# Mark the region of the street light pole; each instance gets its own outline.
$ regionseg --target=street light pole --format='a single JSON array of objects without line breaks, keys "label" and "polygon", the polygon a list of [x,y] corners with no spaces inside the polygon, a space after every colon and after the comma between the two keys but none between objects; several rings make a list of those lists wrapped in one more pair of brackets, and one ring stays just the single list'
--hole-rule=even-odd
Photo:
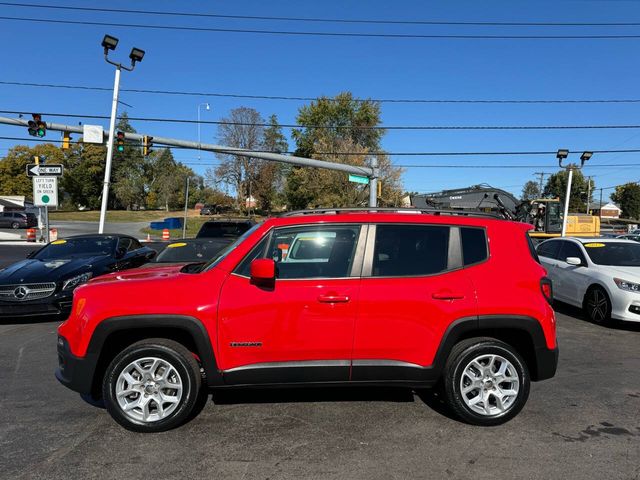
[{"label": "street light pole", "polygon": [[574,169],[580,169],[585,165],[583,164],[593,156],[593,152],[584,151],[580,158],[581,162],[580,167],[569,163],[566,167],[562,165],[562,160],[567,158],[569,154],[569,151],[565,149],[560,149],[557,153],[557,159],[558,159],[560,168],[565,168],[568,172],[567,188],[565,198],[564,212],[561,235],[562,237],[566,237],[567,224],[571,190],[572,178]]},{"label": "street light pole", "polygon": [[104,49],[104,57],[106,62],[116,67],[112,103],[112,107],[110,121],[109,136],[107,146],[107,153],[105,171],[101,204],[101,208],[98,233],[104,233],[104,226],[106,218],[106,212],[108,204],[108,199],[113,153],[113,147],[115,132],[115,123],[117,112],[120,78],[121,70],[133,71],[136,62],[142,61],[145,51],[133,47],[129,56],[131,60],[131,66],[127,67],[119,63],[109,60],[108,56],[109,50],[113,51],[117,47],[118,39],[109,35],[105,35],[101,44]]},{"label": "street light pole", "polygon": [[113,152],[115,125],[117,110],[119,90],[120,76],[121,70],[120,66],[116,66],[112,104],[112,107],[110,120],[109,135],[107,146],[107,151],[103,189],[98,233],[103,234],[104,228],[108,199]]},{"label": "street light pole", "polygon": [[205,106],[206,111],[210,110],[210,106],[209,103],[206,102],[198,104],[197,113],[198,121],[197,119],[198,139],[198,160],[200,161],[201,158],[200,153],[201,136],[200,129],[200,106]]}]

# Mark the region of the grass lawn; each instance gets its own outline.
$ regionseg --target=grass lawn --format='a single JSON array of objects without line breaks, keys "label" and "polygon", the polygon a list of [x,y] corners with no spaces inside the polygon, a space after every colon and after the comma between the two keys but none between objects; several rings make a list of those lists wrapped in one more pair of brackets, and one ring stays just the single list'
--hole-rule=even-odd
[{"label": "grass lawn", "polygon": [[[117,211],[107,211],[107,221],[116,222],[141,222],[161,220],[170,217],[183,217],[185,211],[172,211],[168,212],[164,211],[147,210],[135,211],[115,210]],[[51,220],[66,221],[99,221],[100,211],[96,210],[88,211],[54,211],[50,210],[49,215]],[[198,215],[198,212],[191,210],[188,213],[189,216]]]},{"label": "grass lawn", "polygon": [[[212,219],[212,217],[205,216],[199,217],[187,217],[187,226],[186,237],[189,238],[195,237],[200,228],[202,224],[208,220]],[[153,230],[147,227],[141,230],[145,237],[148,233],[153,237],[161,238],[162,234],[162,230]],[[182,238],[183,233],[182,229],[170,229],[169,231],[171,239],[178,239]]]}]

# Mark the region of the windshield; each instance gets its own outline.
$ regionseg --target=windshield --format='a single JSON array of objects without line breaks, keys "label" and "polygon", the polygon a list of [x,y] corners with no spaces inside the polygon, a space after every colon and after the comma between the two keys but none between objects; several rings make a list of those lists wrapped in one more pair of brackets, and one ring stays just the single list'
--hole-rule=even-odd
[{"label": "windshield", "polygon": [[178,242],[170,244],[158,255],[155,261],[157,263],[201,262],[206,262],[212,258],[231,243],[231,239],[217,239],[213,240],[200,242],[196,241]]},{"label": "windshield", "polygon": [[110,255],[114,253],[116,244],[116,238],[112,237],[95,237],[91,238],[81,238],[61,240],[57,240],[44,247],[34,255],[33,259],[44,260],[49,260],[62,258],[103,255]]},{"label": "windshield", "polygon": [[592,242],[583,244],[592,262],[599,265],[640,267],[640,244],[616,242]]},{"label": "windshield", "polygon": [[558,202],[548,202],[547,207],[547,216],[548,222],[547,229],[547,233],[558,232],[562,230],[563,217],[561,209],[561,204]]},{"label": "windshield", "polygon": [[240,236],[250,228],[250,224],[247,222],[234,222],[214,221],[204,223],[197,235],[197,238],[203,238],[201,237],[212,238],[230,237],[235,238]]},{"label": "windshield", "polygon": [[232,251],[240,244],[258,228],[261,224],[256,224],[248,230],[234,242],[226,248],[220,251],[208,262],[202,267],[201,272],[207,271],[214,267]]}]

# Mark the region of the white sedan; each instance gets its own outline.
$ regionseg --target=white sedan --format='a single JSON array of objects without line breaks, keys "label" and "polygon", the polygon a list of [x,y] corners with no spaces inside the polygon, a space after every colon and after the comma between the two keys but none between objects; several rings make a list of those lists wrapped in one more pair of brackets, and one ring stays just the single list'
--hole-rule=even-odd
[{"label": "white sedan", "polygon": [[537,252],[541,262],[548,272],[548,277],[552,280],[554,299],[583,308],[587,316],[596,323],[604,323],[611,319],[640,322],[640,243],[622,239],[588,238],[565,238],[548,239],[537,246]]}]

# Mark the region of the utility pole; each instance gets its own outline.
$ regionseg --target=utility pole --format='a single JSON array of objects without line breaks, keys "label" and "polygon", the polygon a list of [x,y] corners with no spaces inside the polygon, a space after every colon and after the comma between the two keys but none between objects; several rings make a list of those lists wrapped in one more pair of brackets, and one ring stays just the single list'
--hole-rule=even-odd
[{"label": "utility pole", "polygon": [[185,199],[185,209],[184,213],[183,232],[183,239],[186,238],[187,221],[188,213],[188,207],[189,191],[189,187],[190,179],[188,175],[186,178]]},{"label": "utility pole", "polygon": [[587,177],[588,181],[587,198],[586,203],[586,213],[589,214],[589,209],[591,194],[591,180],[592,176],[589,176]]},{"label": "utility pole", "polygon": [[140,62],[144,56],[145,52],[134,47],[130,53],[131,67],[126,67],[119,63],[109,60],[108,56],[109,50],[115,50],[118,43],[118,39],[106,34],[101,44],[104,49],[104,57],[106,62],[116,67],[115,74],[111,113],[105,170],[105,174],[103,188],[101,204],[101,208],[98,233],[103,233],[107,210],[113,152],[114,135],[119,91],[120,75],[122,69],[129,71],[133,71],[136,62]]},{"label": "utility pole", "polygon": [[539,196],[542,197],[543,193],[543,183],[544,175],[546,175],[546,172],[534,172],[534,175],[539,175],[540,179],[539,180]]},{"label": "utility pole", "polygon": [[601,186],[600,191],[599,209],[599,219],[601,223],[602,215],[602,201],[603,193],[603,189]]}]

